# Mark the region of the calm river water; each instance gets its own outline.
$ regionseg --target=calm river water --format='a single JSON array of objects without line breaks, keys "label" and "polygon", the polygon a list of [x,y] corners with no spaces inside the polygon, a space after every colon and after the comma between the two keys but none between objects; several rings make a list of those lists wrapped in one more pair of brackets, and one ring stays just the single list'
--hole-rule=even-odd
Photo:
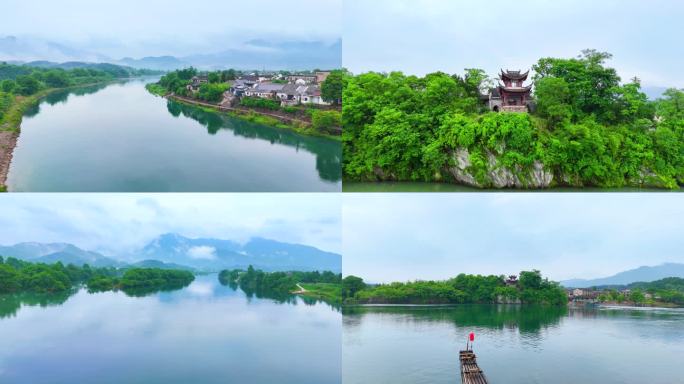
[{"label": "calm river water", "polygon": [[312,384],[341,383],[341,313],[327,304],[303,302],[299,297],[280,303],[267,299],[249,298],[241,291],[219,285],[216,274],[199,277],[185,289],[142,297],[129,297],[122,292],[89,294],[83,289],[72,295],[52,296],[27,295],[13,296],[0,296],[0,384],[112,383],[171,384],[203,383],[275,383]]},{"label": "calm river water", "polygon": [[21,134],[16,147],[7,182],[10,191],[105,191],[109,192],[164,191],[224,192],[239,191],[307,191],[316,192],[341,190],[341,144],[334,140],[299,135],[290,131],[257,124],[165,100],[146,91],[144,86],[151,79],[87,87],[52,94],[27,113],[21,125]]},{"label": "calm river water", "polygon": [[475,350],[479,364],[492,384],[564,384],[589,383],[612,384],[641,383],[658,384],[681,383],[684,377],[684,309],[556,309],[513,306],[479,305],[452,307],[353,307],[344,309],[343,324],[343,378],[345,384],[376,383],[436,384],[460,382],[458,351],[464,348],[468,332],[476,333]]}]

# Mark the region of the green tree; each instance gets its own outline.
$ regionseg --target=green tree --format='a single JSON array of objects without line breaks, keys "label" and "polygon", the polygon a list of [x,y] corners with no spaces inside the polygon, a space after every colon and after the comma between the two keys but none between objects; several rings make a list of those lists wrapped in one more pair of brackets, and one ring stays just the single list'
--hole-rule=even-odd
[{"label": "green tree", "polygon": [[550,126],[553,127],[568,121],[572,115],[571,98],[569,86],[563,78],[548,77],[539,79],[535,85],[535,96],[538,114],[548,120]]},{"label": "green tree", "polygon": [[17,88],[18,93],[25,96],[32,95],[38,92],[41,87],[41,83],[32,76],[20,76],[16,78]]},{"label": "green tree", "polygon": [[342,298],[349,298],[354,297],[356,293],[366,288],[366,285],[362,279],[358,277],[350,275],[342,279]]},{"label": "green tree", "polygon": [[321,85],[321,95],[324,101],[338,105],[342,103],[342,98],[343,90],[346,79],[346,71],[342,70],[333,70],[328,76],[325,81]]}]

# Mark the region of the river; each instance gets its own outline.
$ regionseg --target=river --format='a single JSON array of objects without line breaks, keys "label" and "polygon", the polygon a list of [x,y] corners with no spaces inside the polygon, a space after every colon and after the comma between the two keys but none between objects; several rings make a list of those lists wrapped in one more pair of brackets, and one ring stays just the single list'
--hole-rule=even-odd
[{"label": "river", "polygon": [[89,293],[84,289],[64,295],[0,295],[0,383],[64,384],[81,383],[185,384],[190,383],[219,384],[242,382],[257,383],[313,384],[340,383],[341,312],[327,304],[306,302],[295,296],[283,302],[246,296],[241,290],[219,285],[216,274],[197,277],[193,283],[182,290],[158,293],[143,297],[130,297],[122,292]]},{"label": "river", "polygon": [[590,383],[613,384],[639,383],[662,384],[682,382],[684,367],[681,360],[684,355],[684,309],[606,308],[567,309],[494,305],[464,305],[447,307],[350,307],[343,310],[343,376],[345,384],[376,383],[436,384],[460,382],[458,351],[464,348],[469,332],[476,334],[474,349],[479,365],[491,384],[563,384]]},{"label": "river", "polygon": [[21,125],[21,132],[10,168],[7,183],[9,191],[48,191],[163,192],[167,191],[220,192],[256,191],[261,192],[295,191],[318,192],[335,192],[341,190],[341,143],[334,140],[297,134],[290,130],[271,127],[177,103],[150,94],[143,86],[153,79],[138,79],[131,81],[59,91],[48,96],[37,106],[27,111]]}]

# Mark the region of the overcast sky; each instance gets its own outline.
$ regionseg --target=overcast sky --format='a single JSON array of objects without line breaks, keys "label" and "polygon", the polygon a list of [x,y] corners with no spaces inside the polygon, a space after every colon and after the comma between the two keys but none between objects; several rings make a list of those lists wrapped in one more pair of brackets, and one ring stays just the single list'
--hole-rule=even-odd
[{"label": "overcast sky", "polygon": [[684,61],[684,46],[681,39],[684,34],[684,2],[668,0],[486,0],[344,0],[343,65],[354,72],[399,70],[418,75],[440,70],[451,73],[462,73],[464,68],[483,68],[491,75],[495,75],[499,68],[527,69],[541,57],[575,57],[586,47],[614,53],[614,58],[609,64],[618,69],[624,81],[636,75],[648,86],[671,86],[684,87],[684,78],[681,74],[681,65]]},{"label": "overcast sky", "polygon": [[242,46],[245,42],[254,39],[264,39],[272,41],[305,40],[334,41],[341,38],[341,20],[342,0],[295,0],[285,1],[263,0],[236,1],[232,0],[143,0],[68,0],[52,1],[2,0],[0,5],[2,16],[0,35],[45,39],[79,49],[89,50],[116,58],[125,56],[180,55],[215,52]]},{"label": "overcast sky", "polygon": [[644,265],[656,265],[666,262],[684,263],[684,237],[682,233],[682,218],[684,214],[684,194],[678,193],[476,193],[464,193],[424,194],[345,194],[343,198],[343,273],[362,277],[369,282],[384,282],[423,279],[445,279],[461,273],[490,274],[516,274],[522,270],[538,269],[555,281],[573,278],[598,278]]},{"label": "overcast sky", "polygon": [[89,250],[98,250],[110,255],[114,253],[130,251],[142,246],[160,234],[174,232],[189,237],[212,237],[244,242],[255,235],[281,241],[306,244],[328,251],[341,253],[341,197],[337,194],[236,194],[5,194],[0,200],[0,244],[7,245],[28,241],[45,242],[69,242]]}]

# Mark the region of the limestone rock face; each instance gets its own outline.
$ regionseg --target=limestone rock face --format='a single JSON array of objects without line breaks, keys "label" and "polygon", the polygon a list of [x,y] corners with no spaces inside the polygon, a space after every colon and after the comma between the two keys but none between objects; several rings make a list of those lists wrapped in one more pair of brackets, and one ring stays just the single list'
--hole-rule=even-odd
[{"label": "limestone rock face", "polygon": [[530,170],[515,169],[515,170],[500,165],[495,154],[487,152],[487,181],[484,185],[477,181],[473,175],[469,173],[470,161],[470,155],[467,149],[460,148],[452,152],[452,156],[454,160],[454,165],[447,170],[454,178],[458,182],[471,186],[478,187],[509,188],[526,188],[537,189],[549,187],[552,181],[554,176],[552,172],[545,170],[543,164],[536,160]]}]

